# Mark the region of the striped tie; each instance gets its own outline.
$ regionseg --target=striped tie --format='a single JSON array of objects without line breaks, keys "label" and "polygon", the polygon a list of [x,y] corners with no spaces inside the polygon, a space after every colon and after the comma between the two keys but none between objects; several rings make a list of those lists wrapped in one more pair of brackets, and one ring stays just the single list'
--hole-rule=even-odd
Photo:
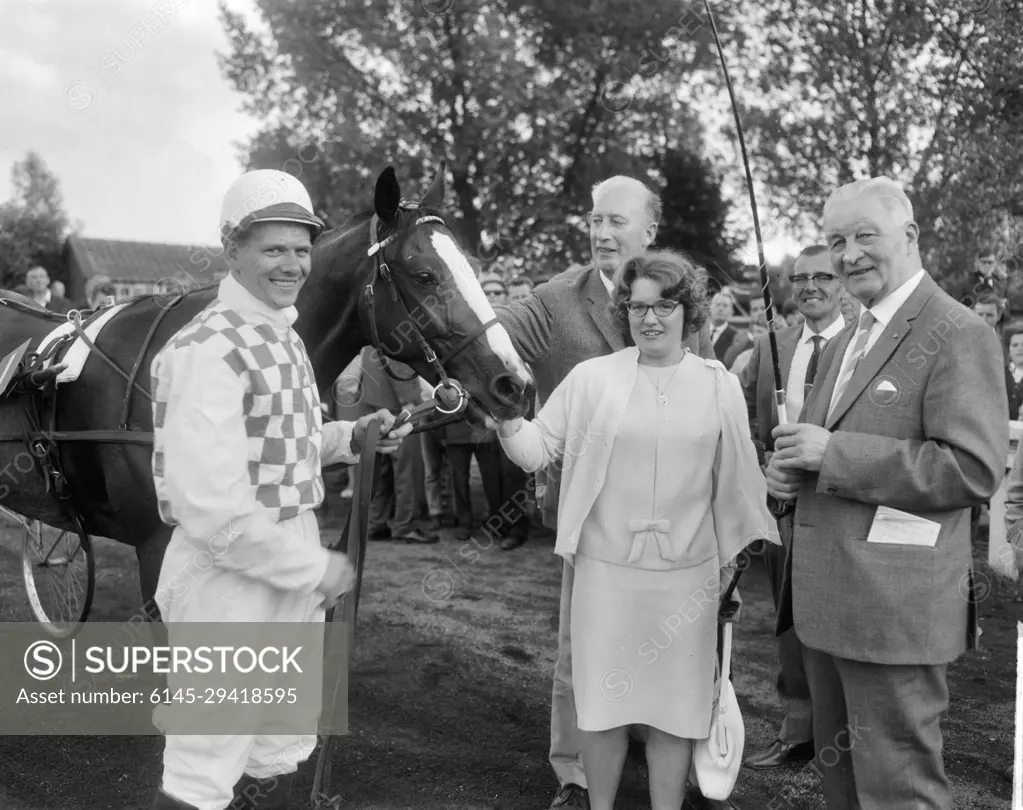
[{"label": "striped tie", "polygon": [[865,309],[862,314],[859,323],[857,337],[849,365],[835,387],[828,413],[829,418],[840,400],[858,364],[866,352],[866,347],[871,329],[877,321],[870,311]]},{"label": "striped tie", "polygon": [[821,346],[824,339],[822,335],[812,335],[811,339],[814,345],[812,355],[804,379],[804,403],[809,397],[819,365],[819,360],[821,352]]}]

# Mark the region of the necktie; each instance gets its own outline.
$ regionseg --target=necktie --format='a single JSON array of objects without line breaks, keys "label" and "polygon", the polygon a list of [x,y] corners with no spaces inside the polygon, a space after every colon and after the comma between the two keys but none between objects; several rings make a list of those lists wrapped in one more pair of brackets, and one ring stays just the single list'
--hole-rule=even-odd
[{"label": "necktie", "polygon": [[871,329],[877,320],[868,310],[864,310],[860,318],[858,335],[853,349],[853,353],[848,367],[836,385],[828,412],[829,417],[840,400],[858,364],[866,352],[866,347]]},{"label": "necktie", "polygon": [[824,339],[822,335],[812,335],[811,339],[814,345],[813,351],[804,380],[804,402],[809,396],[818,367],[822,344]]}]

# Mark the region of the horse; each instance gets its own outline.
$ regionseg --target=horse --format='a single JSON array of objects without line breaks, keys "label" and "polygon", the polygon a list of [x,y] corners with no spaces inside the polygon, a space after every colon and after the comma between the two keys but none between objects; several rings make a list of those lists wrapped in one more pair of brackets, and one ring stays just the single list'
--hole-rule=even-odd
[{"label": "horse", "polygon": [[[475,424],[525,415],[535,392],[533,379],[487,300],[448,217],[440,211],[446,193],[443,165],[418,204],[404,201],[393,167],[387,166],[376,179],[373,208],[320,235],[313,244],[312,269],[297,298],[295,327],[309,354],[321,400],[326,402],[334,382],[365,346],[372,346],[384,357],[405,363],[431,384],[457,379],[469,404],[462,416]],[[134,298],[102,328],[77,379],[57,386],[52,378],[43,386],[0,398],[0,504],[27,518],[67,531],[110,538],[134,548],[139,569],[142,603],[147,620],[160,622],[155,596],[164,553],[173,530],[159,516],[152,472],[152,405],[149,369],[158,350],[216,298],[216,284],[169,296],[161,292]],[[7,353],[28,338],[34,347],[68,316],[48,312],[11,294],[0,297],[0,353]]]}]

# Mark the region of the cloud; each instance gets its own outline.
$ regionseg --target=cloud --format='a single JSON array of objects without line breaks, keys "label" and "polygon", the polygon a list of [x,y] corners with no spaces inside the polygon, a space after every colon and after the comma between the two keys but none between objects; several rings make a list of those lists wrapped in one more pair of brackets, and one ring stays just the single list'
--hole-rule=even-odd
[{"label": "cloud", "polygon": [[[9,177],[11,164],[33,148],[59,177],[69,216],[83,221],[85,235],[148,241],[216,243],[220,197],[241,170],[234,145],[258,129],[258,122],[239,112],[242,100],[221,76],[214,54],[227,48],[214,3],[204,0],[106,0],[84,3],[75,0],[19,0],[0,31],[0,79],[5,87],[5,114],[0,119],[0,199],[10,196]],[[251,15],[251,0],[237,0],[231,5]]]}]

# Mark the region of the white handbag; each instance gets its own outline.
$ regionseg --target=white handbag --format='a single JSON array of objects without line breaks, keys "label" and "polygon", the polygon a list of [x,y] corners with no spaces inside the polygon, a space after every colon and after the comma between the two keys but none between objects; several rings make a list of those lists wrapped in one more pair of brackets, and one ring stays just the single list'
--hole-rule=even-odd
[{"label": "white handbag", "polygon": [[722,662],[720,668],[716,667],[718,675],[709,737],[694,741],[691,779],[699,788],[703,796],[709,799],[723,801],[729,797],[736,783],[741,765],[744,743],[744,723],[734,690],[729,676],[732,635],[732,622],[723,624]]}]

